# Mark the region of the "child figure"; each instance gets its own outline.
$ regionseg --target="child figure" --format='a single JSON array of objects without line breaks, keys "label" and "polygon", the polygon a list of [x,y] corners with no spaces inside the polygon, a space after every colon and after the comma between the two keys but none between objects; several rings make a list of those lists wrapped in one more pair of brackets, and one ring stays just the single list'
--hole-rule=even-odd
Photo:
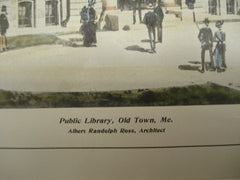
[{"label": "child figure", "polygon": [[225,34],[222,30],[221,28],[224,22],[223,20],[221,21],[217,21],[215,25],[218,29],[219,30],[215,32],[213,40],[216,42],[215,51],[214,49],[215,60],[217,72],[221,72],[225,70],[220,68],[222,67],[226,68],[225,59],[225,50],[226,52],[225,43]]}]

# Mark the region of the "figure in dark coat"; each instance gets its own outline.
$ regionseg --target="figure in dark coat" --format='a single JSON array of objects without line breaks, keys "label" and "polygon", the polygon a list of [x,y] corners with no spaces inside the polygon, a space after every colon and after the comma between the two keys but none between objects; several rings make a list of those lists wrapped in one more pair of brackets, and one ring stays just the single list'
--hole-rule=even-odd
[{"label": "figure in dark coat", "polygon": [[141,8],[141,0],[132,0],[133,10],[133,24],[137,23],[136,22],[136,13],[137,7],[138,5],[139,17],[139,22],[142,23],[142,19]]},{"label": "figure in dark coat", "polygon": [[[156,40],[155,35],[156,37],[155,32],[155,28],[157,25],[157,15],[153,12],[150,11],[146,13],[143,20],[143,23],[146,24],[148,31],[150,42],[150,44],[152,52],[155,52],[155,38]],[[153,33],[153,37],[152,39],[152,35]]]},{"label": "figure in dark coat", "polygon": [[7,16],[7,8],[4,4],[1,9],[0,20],[0,31],[1,35],[0,40],[0,51],[5,51],[7,48],[7,39],[6,34],[7,30],[9,27],[9,25],[8,20],[6,14]]},{"label": "figure in dark coat", "polygon": [[205,51],[207,50],[209,51],[210,59],[210,67],[214,69],[214,64],[212,51],[213,43],[213,36],[212,31],[208,26],[210,22],[206,17],[204,21],[203,21],[206,26],[206,27],[201,28],[199,34],[198,33],[198,38],[201,43],[201,66],[200,72],[202,72],[202,74],[205,70]]},{"label": "figure in dark coat", "polygon": [[158,5],[155,7],[154,12],[157,16],[157,30],[158,40],[161,44],[162,42],[162,24],[164,16],[164,14],[162,10],[161,5],[162,5],[161,0],[158,0]]},{"label": "figure in dark coat", "polygon": [[94,22],[96,19],[97,18],[95,8],[94,10],[93,6],[95,2],[96,1],[89,0],[89,2],[88,7],[83,7],[81,12],[80,13],[81,18],[80,22],[84,23],[83,24],[80,28],[80,32],[83,34],[84,46],[90,46],[92,42],[93,43],[97,43],[96,33],[97,27],[96,29],[96,24]]}]

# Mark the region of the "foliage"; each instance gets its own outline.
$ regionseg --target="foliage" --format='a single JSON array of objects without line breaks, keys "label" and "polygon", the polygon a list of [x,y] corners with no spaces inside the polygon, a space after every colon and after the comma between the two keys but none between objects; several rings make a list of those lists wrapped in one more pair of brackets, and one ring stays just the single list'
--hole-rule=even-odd
[{"label": "foliage", "polygon": [[204,85],[197,85],[182,87],[176,87],[160,89],[143,89],[123,91],[95,92],[76,92],[38,93],[24,92],[0,91],[0,108],[44,108],[67,107],[100,107],[135,106],[161,106],[184,105],[200,105],[223,104],[240,104],[240,92],[232,89],[214,84],[206,84]]},{"label": "foliage", "polygon": [[47,44],[54,44],[59,43],[62,41],[54,35],[48,34],[38,34],[36,35],[22,35],[10,37],[8,39],[8,49],[13,49],[26,47],[38,45]]}]

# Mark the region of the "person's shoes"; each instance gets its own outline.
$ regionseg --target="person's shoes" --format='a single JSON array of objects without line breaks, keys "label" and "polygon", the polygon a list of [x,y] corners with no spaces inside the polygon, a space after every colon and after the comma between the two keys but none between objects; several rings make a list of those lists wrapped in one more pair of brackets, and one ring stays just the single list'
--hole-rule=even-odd
[{"label": "person's shoes", "polygon": [[204,69],[199,69],[200,74],[201,73],[204,73]]},{"label": "person's shoes", "polygon": [[227,68],[226,64],[223,64],[222,66],[223,68]]},{"label": "person's shoes", "polygon": [[209,65],[210,68],[215,68],[214,63],[212,62],[210,62]]},{"label": "person's shoes", "polygon": [[226,71],[224,70],[226,69],[221,69],[219,66],[217,69],[218,74],[219,73]]},{"label": "person's shoes", "polygon": [[133,19],[133,24],[135,24],[136,23],[136,19],[134,17]]},{"label": "person's shoes", "polygon": [[210,67],[209,70],[212,71],[216,71],[216,68],[214,67]]}]

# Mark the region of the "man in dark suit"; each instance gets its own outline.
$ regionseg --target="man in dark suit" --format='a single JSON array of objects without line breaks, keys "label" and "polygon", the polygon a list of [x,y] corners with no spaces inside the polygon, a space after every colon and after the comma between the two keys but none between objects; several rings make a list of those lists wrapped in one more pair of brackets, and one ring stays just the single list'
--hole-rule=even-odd
[{"label": "man in dark suit", "polygon": [[198,38],[201,44],[201,67],[200,72],[203,73],[205,69],[205,51],[207,50],[209,51],[210,61],[210,67],[214,69],[214,64],[212,51],[213,43],[213,36],[211,28],[208,27],[210,22],[208,19],[209,18],[205,18],[203,22],[206,26],[206,27],[201,28],[198,35]]},{"label": "man in dark suit", "polygon": [[161,0],[158,0],[158,4],[157,5],[154,9],[154,12],[157,16],[157,30],[158,40],[161,44],[162,42],[162,24],[164,16],[164,14],[161,7],[162,5],[162,4]]},{"label": "man in dark suit", "polygon": [[133,10],[133,24],[137,23],[136,22],[136,13],[137,7],[138,5],[139,17],[139,22],[142,23],[142,19],[141,8],[141,0],[132,0]]},{"label": "man in dark suit", "polygon": [[9,27],[9,25],[8,20],[6,14],[7,16],[7,8],[4,4],[1,9],[0,20],[0,32],[1,36],[0,41],[0,51],[5,51],[7,48],[7,41],[6,34],[7,30]]},{"label": "man in dark suit", "polygon": [[[147,12],[144,16],[143,23],[146,24],[148,30],[149,38],[150,42],[151,52],[156,52],[155,49],[155,28],[157,25],[157,17],[156,13],[155,13],[151,11]],[[152,36],[153,34],[153,38]]]}]

